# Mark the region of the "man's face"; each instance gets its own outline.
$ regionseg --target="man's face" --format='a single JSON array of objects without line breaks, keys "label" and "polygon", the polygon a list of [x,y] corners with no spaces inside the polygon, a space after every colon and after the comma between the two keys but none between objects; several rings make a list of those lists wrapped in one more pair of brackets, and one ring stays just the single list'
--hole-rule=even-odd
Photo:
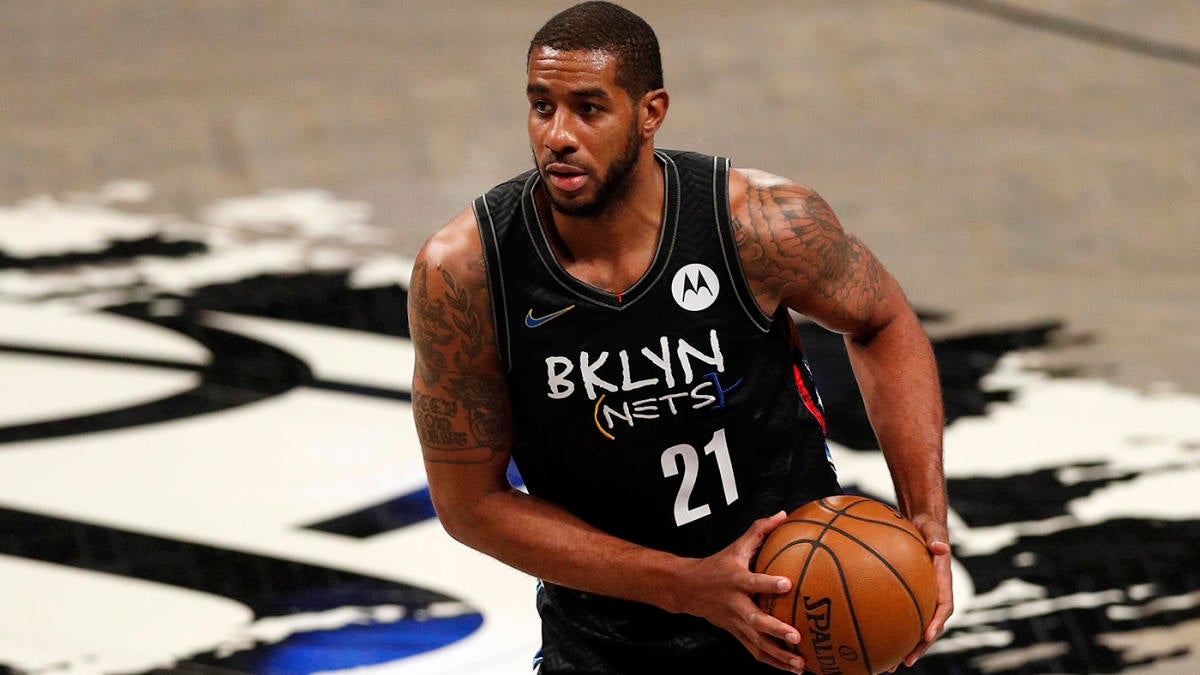
[{"label": "man's face", "polygon": [[643,142],[635,103],[627,92],[615,83],[616,57],[601,51],[565,51],[537,46],[530,55],[527,90],[529,104],[528,130],[534,158],[554,208],[567,215],[590,216],[603,212],[609,205],[624,195]]}]

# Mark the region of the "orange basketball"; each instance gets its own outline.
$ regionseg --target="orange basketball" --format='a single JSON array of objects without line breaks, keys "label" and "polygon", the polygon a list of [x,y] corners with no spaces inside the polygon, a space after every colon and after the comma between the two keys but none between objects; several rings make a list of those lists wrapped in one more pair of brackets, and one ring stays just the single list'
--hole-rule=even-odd
[{"label": "orange basketball", "polygon": [[867,497],[843,495],[816,500],[798,508],[766,538],[755,561],[754,571],[791,578],[794,587],[785,594],[759,596],[758,602],[765,611],[798,629],[802,639],[795,649],[805,659],[807,670],[820,674],[875,675],[896,666],[916,646],[936,607],[937,589],[932,558],[920,533],[908,520],[890,506]]}]

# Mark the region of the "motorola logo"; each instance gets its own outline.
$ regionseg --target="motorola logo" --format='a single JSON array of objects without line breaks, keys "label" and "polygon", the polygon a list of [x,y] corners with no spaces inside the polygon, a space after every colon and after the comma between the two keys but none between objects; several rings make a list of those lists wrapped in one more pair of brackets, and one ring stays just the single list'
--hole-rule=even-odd
[{"label": "motorola logo", "polygon": [[715,272],[708,266],[698,263],[693,263],[684,266],[677,271],[672,282],[672,294],[677,304],[684,309],[691,311],[701,311],[711,306],[718,296],[720,288],[719,280]]}]

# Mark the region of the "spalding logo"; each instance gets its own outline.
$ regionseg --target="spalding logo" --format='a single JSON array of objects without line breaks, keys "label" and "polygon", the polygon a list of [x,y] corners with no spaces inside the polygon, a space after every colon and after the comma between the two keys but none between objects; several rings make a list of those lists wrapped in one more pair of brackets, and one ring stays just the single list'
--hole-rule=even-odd
[{"label": "spalding logo", "polygon": [[691,311],[699,311],[707,308],[715,302],[720,290],[719,280],[715,272],[705,264],[693,263],[684,266],[677,271],[673,278],[671,287],[673,296],[676,302],[681,308]]},{"label": "spalding logo", "polygon": [[[811,670],[815,665],[819,670],[820,675],[841,675],[837,657],[833,654],[834,648],[829,632],[831,621],[831,600],[827,597],[815,599],[805,595],[804,600],[805,616],[813,649],[817,664],[806,664]],[[839,651],[846,647],[842,646]]]}]

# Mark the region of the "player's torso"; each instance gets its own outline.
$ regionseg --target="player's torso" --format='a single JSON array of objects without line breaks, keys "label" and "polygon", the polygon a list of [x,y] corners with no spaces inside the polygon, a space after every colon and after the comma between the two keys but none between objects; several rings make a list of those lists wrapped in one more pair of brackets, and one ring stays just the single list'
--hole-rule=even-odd
[{"label": "player's torso", "polygon": [[514,458],[530,491],[562,505],[602,529],[645,545],[698,556],[717,549],[742,532],[751,520],[788,505],[807,470],[826,491],[830,476],[820,427],[797,386],[793,348],[784,325],[762,316],[743,277],[728,222],[725,160],[691,154],[659,152],[667,183],[663,226],[658,247],[645,275],[618,296],[588,285],[569,275],[552,255],[532,204],[537,174],[528,174],[504,196],[495,191],[475,206],[488,254],[497,330],[508,371],[514,414]]}]

